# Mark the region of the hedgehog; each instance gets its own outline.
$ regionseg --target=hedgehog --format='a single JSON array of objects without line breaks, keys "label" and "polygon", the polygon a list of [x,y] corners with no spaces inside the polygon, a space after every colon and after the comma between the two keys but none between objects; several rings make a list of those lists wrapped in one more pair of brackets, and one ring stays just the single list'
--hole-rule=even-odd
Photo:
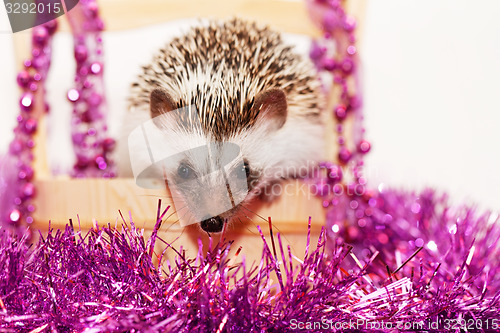
[{"label": "hedgehog", "polygon": [[[302,176],[316,166],[323,153],[323,127],[321,113],[325,103],[315,68],[309,59],[298,54],[291,46],[284,43],[280,33],[254,22],[234,18],[225,21],[212,20],[193,27],[181,36],[173,39],[155,54],[151,63],[145,66],[132,86],[129,101],[131,119],[152,118],[165,137],[153,141],[165,151],[165,156],[173,156],[162,168],[174,201],[179,216],[190,216],[188,224],[197,223],[206,233],[220,233],[226,224],[245,214],[247,204],[256,199],[273,200],[278,194],[266,190],[287,179]],[[130,159],[134,158],[133,142],[129,139]]]}]

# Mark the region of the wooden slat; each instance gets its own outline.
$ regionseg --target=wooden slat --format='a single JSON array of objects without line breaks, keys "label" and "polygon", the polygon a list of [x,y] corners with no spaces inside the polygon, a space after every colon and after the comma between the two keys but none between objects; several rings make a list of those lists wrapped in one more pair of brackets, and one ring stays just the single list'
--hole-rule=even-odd
[{"label": "wooden slat", "polygon": [[[182,248],[185,252],[187,258],[195,258],[199,248],[198,239],[201,239],[203,248],[205,253],[209,249],[210,239],[206,234],[202,235],[197,227],[193,226],[180,230],[169,228],[169,224],[164,224],[158,233],[158,239],[155,248],[155,253],[159,256],[167,246],[166,244],[170,244],[176,249]],[[225,235],[225,239],[233,242],[231,246],[231,252],[233,255],[240,246],[242,250],[237,260],[240,261],[243,256],[246,258],[246,266],[248,270],[252,264],[259,265],[264,245],[261,236],[255,226],[249,225],[244,228],[235,227],[230,229]],[[286,252],[289,245],[292,253],[299,258],[303,258],[306,246],[307,234],[307,224],[303,224],[292,232],[285,231],[275,228],[273,232],[275,242],[277,242],[277,233],[280,232],[283,247]],[[315,250],[320,231],[313,227],[311,234],[311,242],[310,251]],[[136,224],[139,232],[143,232],[146,240],[150,237],[152,230]],[[271,249],[271,241],[267,225],[262,225],[263,233],[267,243]],[[81,232],[84,236],[89,229],[80,229],[76,220],[73,220],[75,232]],[[212,240],[214,245],[221,241],[221,234],[211,234]],[[166,258],[172,259],[176,254],[174,251],[166,250]],[[42,232],[47,232],[48,224],[37,225]],[[51,228],[57,228],[61,226],[58,225],[51,224]],[[118,224],[118,230],[121,230],[121,224]],[[104,223],[99,223],[101,227],[105,225]],[[126,224],[130,227],[130,222]],[[114,223],[110,225],[114,228]],[[246,229],[246,233],[241,231]]]},{"label": "wooden slat", "polygon": [[[119,209],[128,220],[128,212],[132,212],[134,221],[139,225],[149,228],[153,228],[157,209],[158,199],[161,199],[165,207],[172,204],[165,190],[157,190],[143,189],[137,186],[133,179],[73,179],[62,178],[58,179],[37,180],[36,184],[38,192],[35,202],[37,209],[34,215],[37,225],[45,224],[50,220],[53,226],[63,227],[70,218],[76,219],[78,213],[83,229],[91,228],[93,218],[102,223],[114,223],[119,216]],[[293,233],[298,229],[302,229],[306,224],[310,215],[313,219],[313,223],[318,230],[324,222],[324,211],[319,200],[310,193],[306,185],[299,181],[291,181],[285,184],[287,188],[286,192],[274,202],[267,204],[261,203],[259,207],[255,205],[249,208],[258,213],[262,218],[248,212],[254,223],[261,224],[267,227],[266,219],[270,216],[273,222],[280,230]],[[167,223],[172,223],[178,219],[175,214],[168,218]],[[181,229],[177,224],[172,227],[177,230]]]},{"label": "wooden slat", "polygon": [[[138,188],[133,179],[67,179],[36,180],[38,194],[34,202],[37,208],[34,215],[35,221],[32,228],[46,231],[50,222],[52,228],[64,228],[70,218],[74,221],[75,228],[87,232],[93,225],[93,218],[101,225],[120,226],[123,222],[118,212],[121,211],[127,224],[130,224],[129,211],[137,228],[145,230],[145,237],[149,236],[155,223],[158,201],[161,197],[164,209],[170,203],[164,190],[149,190]],[[234,241],[233,251],[242,246],[241,256],[245,256],[247,263],[259,262],[263,247],[263,243],[256,227],[259,224],[269,243],[269,229],[267,217],[272,216],[274,235],[281,232],[284,248],[290,245],[293,253],[301,257],[305,251],[308,219],[311,215],[311,237],[314,245],[324,223],[324,211],[318,199],[306,194],[300,181],[290,181],[287,193],[274,202],[258,208],[254,207],[263,218],[250,214],[252,220],[235,221],[228,227],[226,238]],[[205,233],[196,224],[183,228],[176,222],[177,218],[172,207],[173,215],[167,214],[168,218],[162,225],[158,236],[164,241],[178,248],[182,245],[188,257],[195,257],[198,250],[198,239],[201,237],[205,251],[209,246],[209,240]],[[166,246],[159,241],[157,248],[157,254]],[[212,235],[214,244],[220,240],[220,235]],[[299,194],[293,196],[294,191]]]},{"label": "wooden slat", "polygon": [[[144,1],[130,0],[99,0],[101,14],[105,21],[107,30],[121,30],[132,29],[184,18],[225,18],[236,17],[251,19],[268,24],[274,28],[282,31],[312,35],[318,35],[318,30],[310,23],[305,6],[305,1],[261,0],[186,0],[182,1],[176,0],[148,0]],[[67,29],[67,25],[63,24],[63,29]]]}]

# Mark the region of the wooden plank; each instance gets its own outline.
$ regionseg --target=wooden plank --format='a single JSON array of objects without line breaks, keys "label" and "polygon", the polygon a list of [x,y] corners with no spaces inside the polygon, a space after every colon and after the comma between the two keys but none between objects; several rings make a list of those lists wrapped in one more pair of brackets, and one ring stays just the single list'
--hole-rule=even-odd
[{"label": "wooden plank", "polygon": [[[120,210],[127,220],[130,211],[136,224],[152,230],[155,221],[158,199],[162,199],[164,207],[173,203],[167,197],[167,190],[154,190],[138,188],[133,179],[78,179],[60,178],[58,179],[36,180],[37,194],[35,201],[36,210],[34,216],[38,227],[51,221],[52,225],[63,228],[71,217],[76,220],[78,213],[83,229],[92,228],[92,220],[95,219],[102,223],[110,223],[114,224],[119,215]],[[247,212],[252,221],[245,222],[245,226],[256,224],[262,225],[263,229],[267,229],[267,219],[270,215],[274,224],[280,230],[292,233],[305,227],[310,215],[313,220],[314,228],[319,229],[324,223],[324,212],[320,200],[312,195],[306,185],[299,181],[291,181],[284,184],[287,191],[273,203],[258,203],[249,207],[252,211],[263,217]],[[166,223],[172,224],[178,219],[174,213],[168,219]],[[172,228],[178,231],[182,229],[176,222]],[[241,228],[244,234],[247,228]]]},{"label": "wooden plank", "polygon": [[[148,240],[155,222],[158,201],[161,197],[165,208],[169,201],[165,196],[166,190],[147,190],[136,187],[133,179],[114,179],[110,180],[100,179],[58,179],[54,180],[36,180],[38,192],[35,202],[36,207],[34,230],[47,231],[49,219],[53,228],[64,228],[70,218],[73,218],[75,228],[85,233],[93,226],[93,218],[96,218],[101,226],[109,224],[120,227],[122,222],[117,210],[122,210],[126,222],[130,225],[128,214],[130,209],[135,226],[144,230],[144,235]],[[292,181],[286,194],[271,205],[264,205],[257,210],[262,217],[272,216],[275,241],[278,233],[280,233],[285,251],[289,245],[294,254],[301,258],[305,252],[308,216],[312,216],[311,236],[312,244],[316,244],[321,229],[324,224],[324,211],[319,200],[304,193],[299,181]],[[250,221],[236,221],[228,228],[225,238],[233,241],[232,254],[241,246],[242,250],[238,260],[244,256],[248,267],[253,263],[259,264],[263,248],[263,243],[256,227],[259,224],[269,245],[270,243],[268,221],[255,217]],[[209,238],[196,224],[182,228],[175,222],[177,218],[175,213],[163,223],[158,234],[163,241],[158,241],[155,250],[158,255],[168,246],[164,243],[171,244],[178,249],[182,246],[188,257],[193,258],[197,255],[199,238],[205,251],[209,249]],[[214,234],[211,239],[215,244],[220,241],[221,235]],[[167,251],[167,258],[172,258],[176,254],[172,251]],[[292,195],[295,190],[299,195]],[[79,226],[77,213],[80,221]]]},{"label": "wooden plank", "polygon": [[267,24],[281,31],[311,35],[318,35],[318,31],[311,23],[307,15],[304,1],[297,2],[278,0],[198,0],[149,0],[145,1],[129,0],[99,0],[100,9],[108,30],[118,30],[131,29],[161,23],[168,21],[186,18],[223,18],[238,17],[256,20]]},{"label": "wooden plank", "polygon": [[[200,238],[205,254],[210,247],[210,238],[205,234],[201,234],[198,228],[194,227],[188,227],[182,230],[178,230],[168,229],[168,225],[163,225],[158,233],[158,238],[155,247],[155,252],[157,257],[170,245],[178,250],[182,249],[185,253],[187,258],[196,258],[199,248],[198,241]],[[241,254],[234,260],[241,261],[243,256],[248,270],[252,264],[257,266],[260,262],[264,245],[262,238],[256,227],[249,227],[247,232],[240,232],[243,229],[233,228],[225,235],[225,239],[233,241],[229,258],[233,257],[235,252],[241,247]],[[289,245],[292,253],[300,259],[304,258],[307,236],[307,225],[305,224],[293,232],[285,232],[275,229],[273,232],[275,243],[278,245],[277,233],[280,232],[283,248],[286,253]],[[316,248],[317,241],[320,233],[320,229],[312,227],[310,252]],[[148,229],[136,224],[141,234],[142,232],[146,240],[150,238],[152,230]],[[268,246],[272,248],[271,241],[267,226],[261,226]],[[165,250],[166,259],[173,259],[177,254],[172,250]],[[221,235],[215,234],[211,235],[214,246],[221,241]],[[81,232],[84,236],[89,229],[79,229],[78,224],[74,222],[75,233]],[[40,224],[39,227],[42,232],[46,233],[48,228],[48,224]],[[57,225],[51,225],[52,228],[57,228]],[[120,223],[117,230],[121,230]]]}]

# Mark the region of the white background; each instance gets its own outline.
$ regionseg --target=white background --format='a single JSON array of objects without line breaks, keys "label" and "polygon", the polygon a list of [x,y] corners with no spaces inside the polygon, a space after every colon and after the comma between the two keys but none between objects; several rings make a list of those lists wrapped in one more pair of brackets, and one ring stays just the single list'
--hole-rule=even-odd
[{"label": "white background", "polygon": [[[361,49],[364,72],[365,106],[367,137],[374,146],[367,159],[366,173],[371,184],[376,185],[382,182],[390,186],[407,189],[420,189],[426,186],[431,186],[450,193],[455,202],[477,203],[481,207],[500,211],[500,82],[500,2],[488,0],[471,1],[459,0],[371,0],[368,5]],[[109,33],[105,34],[106,60],[106,87],[114,120],[110,128],[115,135],[119,127],[120,113],[124,111],[128,86],[141,65],[148,62],[153,51],[165,43],[173,24],[154,29],[155,33],[149,44],[137,48],[136,42],[144,42],[144,31],[121,33]],[[54,110],[51,121],[52,143],[57,142],[58,149],[51,152],[51,159],[55,168],[61,170],[71,164],[71,148],[67,131],[70,108],[64,94],[71,85],[73,69],[71,37],[60,33],[55,42],[54,63],[48,84],[50,101]],[[0,13],[0,153],[6,150],[18,110],[15,64],[12,48],[12,39],[2,6]]]},{"label": "white background", "polygon": [[373,150],[366,162],[373,172],[373,176],[369,178],[372,183],[382,182],[411,189],[428,185],[449,191],[458,200],[478,203],[482,206],[500,211],[500,2],[485,0],[474,1],[456,0],[378,0],[369,2],[362,48],[362,55],[365,68],[366,125],[367,135],[373,142]]}]

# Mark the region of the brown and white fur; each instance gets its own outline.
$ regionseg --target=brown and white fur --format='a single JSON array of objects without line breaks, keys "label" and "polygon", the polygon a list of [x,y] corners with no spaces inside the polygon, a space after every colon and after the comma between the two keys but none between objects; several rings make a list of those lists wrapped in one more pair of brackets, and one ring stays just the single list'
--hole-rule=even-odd
[{"label": "brown and white fur", "polygon": [[[226,21],[213,21],[193,28],[182,36],[174,39],[158,52],[133,84],[130,99],[130,117],[138,119],[153,118],[180,108],[195,105],[199,113],[201,125],[188,128],[171,124],[170,133],[175,133],[164,142],[165,148],[174,152],[185,151],[215,142],[230,142],[239,146],[247,168],[250,193],[232,193],[242,197],[242,202],[235,208],[200,222],[202,229],[208,232],[220,232],[225,221],[230,221],[240,212],[240,208],[261,193],[265,187],[287,178],[296,177],[299,170],[308,169],[321,158],[323,150],[323,129],[320,112],[324,103],[324,97],[320,90],[320,85],[311,62],[295,53],[292,47],[284,44],[279,33],[255,23],[237,19]],[[219,188],[224,179],[211,177],[201,184],[210,200],[201,200],[206,206],[217,205],[219,193],[210,189]],[[200,204],[199,190],[184,188],[173,194],[183,198],[187,207]],[[210,161],[194,161],[195,157],[186,153],[182,161],[195,174],[207,172],[199,168],[209,167]],[[178,166],[173,165],[166,170],[167,178],[179,176]],[[167,128],[170,124],[158,124]]]}]

